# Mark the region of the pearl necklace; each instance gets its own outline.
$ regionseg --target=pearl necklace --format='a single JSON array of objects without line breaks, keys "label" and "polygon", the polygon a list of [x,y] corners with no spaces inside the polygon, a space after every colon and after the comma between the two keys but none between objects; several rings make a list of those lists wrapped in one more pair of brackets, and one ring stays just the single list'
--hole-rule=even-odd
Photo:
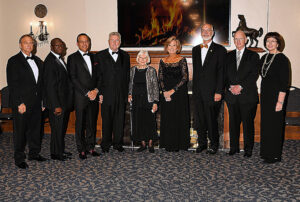
[{"label": "pearl necklace", "polygon": [[[268,63],[267,60],[267,59],[269,55],[269,53],[267,53],[266,57],[265,57],[261,72],[261,76],[264,78],[265,78],[269,69],[271,65],[274,60],[275,57],[277,53],[276,51]],[[265,67],[264,69],[265,65],[267,65],[266,69]],[[265,69],[265,74],[264,72]]]}]

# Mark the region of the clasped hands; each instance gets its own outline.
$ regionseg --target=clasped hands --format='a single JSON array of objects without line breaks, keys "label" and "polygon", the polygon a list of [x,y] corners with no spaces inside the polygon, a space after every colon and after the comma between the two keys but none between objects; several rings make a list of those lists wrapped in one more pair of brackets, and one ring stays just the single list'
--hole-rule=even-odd
[{"label": "clasped hands", "polygon": [[[24,114],[26,111],[26,105],[23,103],[18,106],[18,111],[20,114]],[[42,107],[42,111],[46,110],[45,109],[45,107]]]},{"label": "clasped hands", "polygon": [[240,95],[241,93],[242,87],[239,85],[231,85],[229,89],[230,92],[234,95]]},{"label": "clasped hands", "polygon": [[165,99],[167,102],[171,101],[171,95],[175,93],[175,91],[176,90],[172,89],[168,91],[164,91],[163,94],[165,98]]},{"label": "clasped hands", "polygon": [[[152,113],[155,113],[156,112],[158,108],[157,104],[153,104],[152,109]],[[128,95],[128,102],[131,103],[133,99],[132,100],[132,95]]]},{"label": "clasped hands", "polygon": [[95,89],[88,92],[87,95],[88,97],[91,101],[95,100],[99,91],[99,90],[95,88]]}]

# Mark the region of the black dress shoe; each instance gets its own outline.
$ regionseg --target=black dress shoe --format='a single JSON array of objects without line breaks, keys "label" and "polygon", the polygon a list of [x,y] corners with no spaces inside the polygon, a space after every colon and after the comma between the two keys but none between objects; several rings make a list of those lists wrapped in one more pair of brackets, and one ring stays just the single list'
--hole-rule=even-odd
[{"label": "black dress shoe", "polygon": [[67,159],[66,156],[60,155],[51,154],[51,159],[55,160],[64,161]]},{"label": "black dress shoe", "polygon": [[206,153],[209,154],[216,154],[217,153],[217,149],[208,149]]},{"label": "black dress shoe", "polygon": [[36,155],[38,156],[29,156],[28,160],[32,161],[33,160],[40,161],[40,162],[48,160],[40,155]]},{"label": "black dress shoe", "polygon": [[124,150],[125,149],[121,146],[115,146],[114,149],[120,151],[118,152],[123,152]]},{"label": "black dress shoe", "polygon": [[200,146],[196,149],[196,153],[200,153],[208,148],[206,147],[208,146]]},{"label": "black dress shoe", "polygon": [[263,162],[268,164],[277,163],[275,162],[280,162],[281,161],[281,157],[277,158],[265,158]]},{"label": "black dress shoe", "polygon": [[97,152],[93,150],[90,152],[87,153],[95,157],[98,156],[100,156],[100,153]]},{"label": "black dress shoe", "polygon": [[146,146],[140,146],[137,150],[137,152],[141,152],[147,149]]},{"label": "black dress shoe", "polygon": [[230,156],[235,155],[233,154],[240,153],[235,150],[230,150],[227,154]]},{"label": "black dress shoe", "polygon": [[73,153],[69,152],[64,151],[63,154],[67,156],[72,156],[72,154]]},{"label": "black dress shoe", "polygon": [[102,148],[102,152],[105,153],[109,153],[109,148]]},{"label": "black dress shoe", "polygon": [[252,152],[248,151],[245,151],[244,156],[245,157],[250,158],[252,156]]},{"label": "black dress shoe", "polygon": [[153,146],[152,146],[148,148],[150,153],[154,153],[155,151]]},{"label": "black dress shoe", "polygon": [[79,153],[79,158],[83,160],[86,159],[87,159],[87,157],[85,153]]},{"label": "black dress shoe", "polygon": [[15,165],[19,168],[24,169],[29,168],[28,164],[26,162],[22,162],[18,164]]}]

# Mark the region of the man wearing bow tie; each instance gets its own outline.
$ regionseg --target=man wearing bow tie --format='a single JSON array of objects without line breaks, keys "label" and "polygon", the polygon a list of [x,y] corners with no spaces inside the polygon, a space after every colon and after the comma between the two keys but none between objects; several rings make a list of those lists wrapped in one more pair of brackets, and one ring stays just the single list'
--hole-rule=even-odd
[{"label": "man wearing bow tie", "polygon": [[[73,93],[72,84],[68,74],[67,66],[61,58],[64,50],[64,45],[62,40],[58,38],[54,38],[51,42],[51,50],[44,62],[44,90],[45,96],[44,105],[48,108],[49,112],[49,117],[51,129],[51,138],[50,147],[51,159],[63,161],[67,159],[67,155],[66,157],[64,151],[65,144],[64,139],[68,123],[69,115],[73,105]],[[70,155],[67,151],[66,153]]]},{"label": "man wearing bow tie", "polygon": [[16,166],[22,169],[28,168],[26,161],[25,163],[26,156],[24,152],[27,141],[29,149],[28,160],[45,161],[46,159],[39,154],[41,150],[41,137],[40,132],[41,128],[42,96],[42,86],[43,64],[42,60],[36,56],[32,54],[34,43],[33,38],[29,35],[23,35],[19,40],[19,46],[21,50],[18,54],[10,58],[7,65],[7,81],[10,94],[10,103],[13,112],[14,140],[14,157]]},{"label": "man wearing bow tie", "polygon": [[67,64],[71,80],[73,84],[74,88],[74,104],[76,117],[75,128],[75,135],[77,147],[79,154],[80,159],[87,159],[87,154],[91,154],[93,156],[100,156],[94,149],[96,141],[96,133],[98,105],[100,85],[100,81],[97,72],[95,68],[93,55],[89,53],[91,41],[88,35],[84,33],[77,35],[77,45],[79,50],[69,56]]},{"label": "man wearing bow tie", "polygon": [[198,135],[198,142],[199,146],[195,152],[199,153],[208,148],[207,138],[209,138],[210,143],[210,147],[206,152],[210,154],[216,154],[219,146],[219,139],[218,122],[217,120],[221,104],[221,101],[224,88],[224,70],[226,53],[226,49],[222,46],[212,41],[214,34],[213,26],[210,24],[204,24],[201,28],[201,35],[203,40],[203,44],[197,45],[192,49],[193,71],[193,95],[195,103],[194,123],[194,127],[197,131]]},{"label": "man wearing bow tie", "polygon": [[256,113],[258,98],[257,86],[256,82],[258,78],[259,62],[259,55],[255,52],[248,50],[245,46],[247,39],[245,33],[242,31],[237,31],[234,36],[234,43],[236,47],[236,50],[232,51],[227,54],[227,63],[225,77],[225,87],[226,85],[225,98],[229,113],[230,148],[229,156],[240,152],[239,142],[241,121],[243,123],[244,152],[244,157],[251,157],[254,144],[254,120]]},{"label": "man wearing bow tie", "polygon": [[130,58],[127,52],[119,49],[121,42],[121,35],[117,32],[113,32],[109,34],[109,48],[101,51],[96,54],[98,64],[97,68],[100,74],[101,79],[100,98],[101,105],[102,125],[102,139],[101,146],[104,153],[109,151],[111,145],[113,145],[113,148],[121,152],[124,150],[122,146],[123,142],[124,118],[125,109],[128,95],[129,72],[130,66]]}]

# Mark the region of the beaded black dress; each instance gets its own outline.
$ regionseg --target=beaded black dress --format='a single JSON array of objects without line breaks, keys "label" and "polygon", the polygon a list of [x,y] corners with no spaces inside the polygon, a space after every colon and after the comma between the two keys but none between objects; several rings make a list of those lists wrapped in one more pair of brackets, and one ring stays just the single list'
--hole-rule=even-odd
[{"label": "beaded black dress", "polygon": [[188,91],[187,87],[188,75],[188,68],[186,59],[182,58],[181,60],[175,63],[166,63],[162,60],[160,60],[159,69],[159,81],[162,91],[168,91],[174,88],[175,93],[171,95],[171,101],[167,102],[162,94],[161,96],[160,101],[161,114],[160,133],[160,147],[164,148],[168,151],[188,150],[190,144],[189,123],[189,112]]},{"label": "beaded black dress", "polygon": [[[260,74],[262,79],[261,84],[260,104],[261,108],[261,135],[260,156],[265,159],[268,158],[272,159],[281,157],[284,138],[284,129],[285,109],[278,112],[275,111],[276,104],[278,99],[279,92],[287,92],[289,85],[289,74],[290,74],[288,58],[284,54],[280,53],[275,56],[273,61],[268,69],[268,63],[274,55],[272,54],[265,54],[261,59],[261,65]],[[267,56],[266,65],[263,65],[266,56]]]}]

